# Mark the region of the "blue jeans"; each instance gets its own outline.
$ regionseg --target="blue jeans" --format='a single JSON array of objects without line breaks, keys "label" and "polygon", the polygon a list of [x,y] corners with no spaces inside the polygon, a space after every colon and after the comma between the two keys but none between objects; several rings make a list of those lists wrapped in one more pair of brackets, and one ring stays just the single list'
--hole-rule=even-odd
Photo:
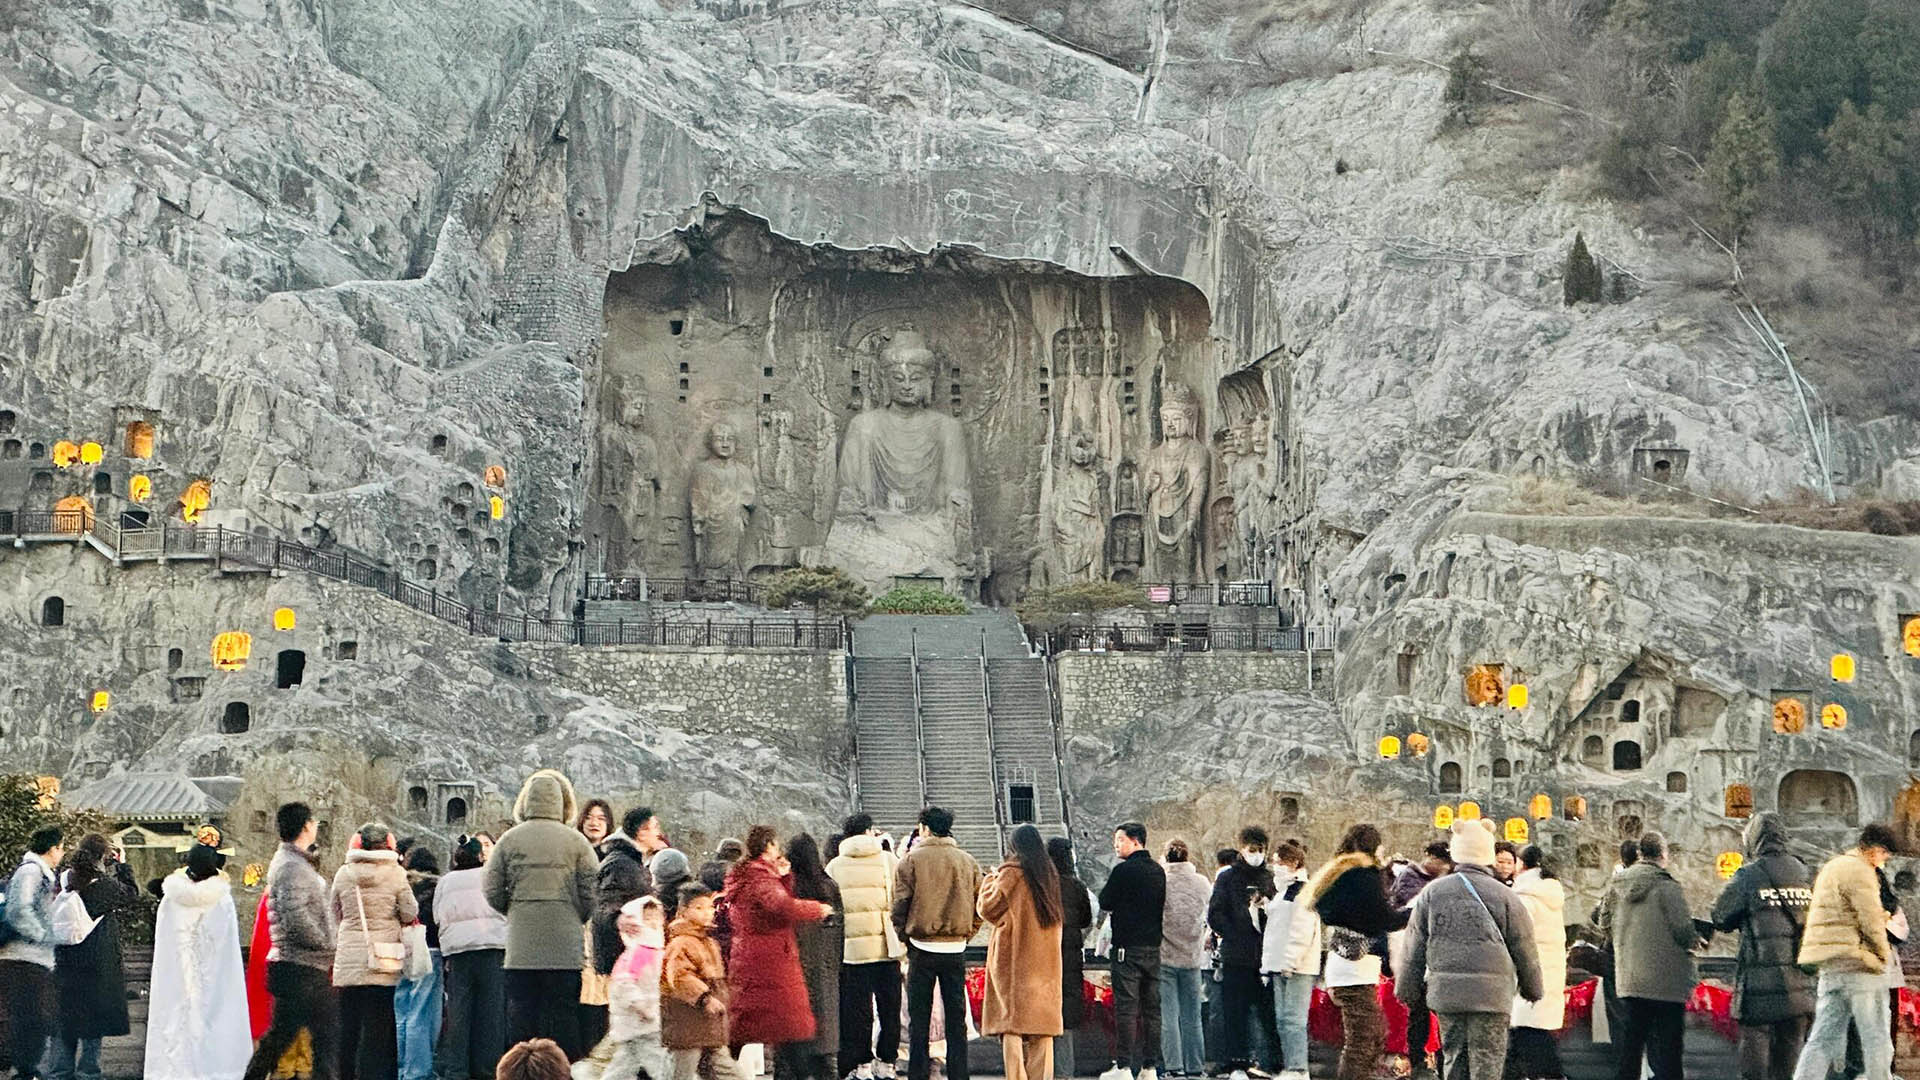
[{"label": "blue jeans", "polygon": [[43,1062],[47,1080],[99,1080],[101,1073],[100,1061],[101,1039],[67,1039],[56,1034],[48,1040],[46,1055]]},{"label": "blue jeans", "polygon": [[1201,970],[1197,968],[1181,968],[1162,965],[1159,973],[1162,1058],[1167,1071],[1199,1076],[1205,1073],[1204,1028],[1201,1013]]},{"label": "blue jeans", "polygon": [[1310,973],[1274,974],[1273,984],[1276,1024],[1280,1035],[1282,1064],[1285,1069],[1306,1072],[1308,1068],[1309,1043],[1308,1028],[1310,1007],[1316,976]]},{"label": "blue jeans", "polygon": [[1794,1080],[1825,1080],[1832,1068],[1845,1061],[1848,1026],[1858,1028],[1863,1054],[1862,1080],[1888,1080],[1891,1072],[1892,1050],[1886,976],[1876,973],[1831,973],[1823,971],[1818,978],[1815,1016],[1793,1075]]},{"label": "blue jeans", "polygon": [[434,1050],[439,1037],[442,1019],[442,959],[438,948],[430,952],[431,962],[430,972],[418,979],[404,979],[396,986],[394,1002],[398,1055],[398,1073],[400,1080],[434,1080]]}]

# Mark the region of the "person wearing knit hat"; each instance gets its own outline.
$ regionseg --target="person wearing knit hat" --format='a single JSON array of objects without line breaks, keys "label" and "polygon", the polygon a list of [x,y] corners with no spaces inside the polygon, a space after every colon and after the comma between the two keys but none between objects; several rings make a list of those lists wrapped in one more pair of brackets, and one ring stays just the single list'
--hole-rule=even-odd
[{"label": "person wearing knit hat", "polygon": [[649,869],[653,880],[654,896],[661,902],[667,922],[671,922],[677,915],[680,886],[692,879],[692,867],[686,854],[674,848],[665,848],[655,854]]},{"label": "person wearing knit hat", "polygon": [[1444,1075],[1462,1080],[1501,1080],[1508,1046],[1509,1015],[1516,995],[1528,1002],[1539,1001],[1545,990],[1531,920],[1522,902],[1493,875],[1495,837],[1491,821],[1456,821],[1449,846],[1456,871],[1422,890],[1411,909],[1406,961],[1396,983],[1396,995],[1404,1002],[1429,1008],[1439,1016]]}]

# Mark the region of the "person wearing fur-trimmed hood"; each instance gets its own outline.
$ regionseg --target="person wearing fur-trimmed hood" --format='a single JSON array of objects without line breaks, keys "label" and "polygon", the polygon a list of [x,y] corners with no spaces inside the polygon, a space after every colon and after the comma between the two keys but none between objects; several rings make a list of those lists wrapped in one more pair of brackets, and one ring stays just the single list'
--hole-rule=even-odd
[{"label": "person wearing fur-trimmed hood", "polygon": [[576,1005],[579,998],[585,936],[582,929],[593,913],[599,860],[587,838],[571,825],[578,807],[572,784],[558,770],[540,769],[528,777],[513,805],[516,825],[500,838],[486,864],[485,893],[489,903],[508,918],[505,958],[508,1045],[534,1038],[552,1038],[575,1060],[585,1053]]},{"label": "person wearing fur-trimmed hood", "polygon": [[147,1080],[241,1080],[252,1050],[235,906],[229,881],[221,870],[225,859],[214,847],[198,843],[187,852],[186,865],[161,881],[162,896],[155,925],[143,1077]]},{"label": "person wearing fur-trimmed hood", "polygon": [[1308,900],[1324,925],[1329,952],[1323,980],[1342,1017],[1344,1038],[1336,1080],[1362,1080],[1372,1074],[1385,1046],[1384,1015],[1378,995],[1385,935],[1407,925],[1408,912],[1395,911],[1387,895],[1385,872],[1377,853],[1383,842],[1378,828],[1361,822],[1348,829],[1334,857],[1314,874],[1306,889]]}]

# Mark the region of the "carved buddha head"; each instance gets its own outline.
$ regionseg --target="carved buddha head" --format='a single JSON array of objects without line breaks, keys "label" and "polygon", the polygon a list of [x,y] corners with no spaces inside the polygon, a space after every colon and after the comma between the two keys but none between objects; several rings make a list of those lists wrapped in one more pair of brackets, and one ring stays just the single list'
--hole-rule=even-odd
[{"label": "carved buddha head", "polygon": [[713,459],[728,460],[736,453],[738,444],[738,435],[733,426],[724,420],[711,425],[708,436],[708,448]]},{"label": "carved buddha head", "polygon": [[886,377],[891,403],[905,407],[924,407],[932,401],[936,358],[920,333],[913,330],[902,330],[893,334],[880,351],[881,365]]},{"label": "carved buddha head", "polygon": [[1190,388],[1180,384],[1174,384],[1167,387],[1165,396],[1160,408],[1160,416],[1164,442],[1194,438],[1199,416],[1199,405],[1196,397]]}]

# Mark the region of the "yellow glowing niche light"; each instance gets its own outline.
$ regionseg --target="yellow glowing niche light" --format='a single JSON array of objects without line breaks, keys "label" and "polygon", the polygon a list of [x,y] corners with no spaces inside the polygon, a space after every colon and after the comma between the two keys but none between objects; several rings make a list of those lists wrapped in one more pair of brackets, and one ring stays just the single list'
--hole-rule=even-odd
[{"label": "yellow glowing niche light", "polygon": [[1434,828],[1440,830],[1450,829],[1454,822],[1455,816],[1453,808],[1448,805],[1441,805],[1435,809],[1432,820]]},{"label": "yellow glowing niche light", "polygon": [[1418,758],[1426,756],[1430,749],[1431,743],[1429,737],[1416,731],[1408,736],[1406,742],[1406,749]]},{"label": "yellow glowing niche light", "polygon": [[1476,821],[1481,820],[1482,814],[1481,808],[1477,802],[1469,801],[1464,801],[1459,806],[1456,817],[1460,821]]},{"label": "yellow glowing niche light", "polygon": [[1535,820],[1547,820],[1553,816],[1553,802],[1550,796],[1542,793],[1533,796],[1529,802],[1529,813]]},{"label": "yellow glowing niche light", "polygon": [[203,478],[193,481],[178,497],[181,519],[190,524],[198,523],[203,512],[210,506],[211,496],[211,482]]},{"label": "yellow glowing niche light", "polygon": [[1796,698],[1783,698],[1776,701],[1772,710],[1773,731],[1780,734],[1798,734],[1805,730],[1807,719],[1806,706]]},{"label": "yellow glowing niche light", "polygon": [[1509,843],[1518,844],[1524,844],[1528,842],[1530,833],[1528,823],[1524,818],[1514,817],[1506,820],[1503,827],[1504,836]]},{"label": "yellow glowing niche light", "polygon": [[1844,706],[1837,703],[1829,703],[1822,708],[1820,718],[1822,727],[1829,730],[1841,730],[1845,728],[1848,722],[1848,713]]},{"label": "yellow glowing niche light", "polygon": [[93,523],[93,512],[91,504],[85,497],[76,495],[63,498],[55,504],[55,529],[63,533],[80,533],[89,530]]},{"label": "yellow glowing niche light", "polygon": [[1724,793],[1724,815],[1731,818],[1743,819],[1750,818],[1753,812],[1753,793],[1751,787],[1745,784],[1737,783],[1728,786]]},{"label": "yellow glowing niche light", "polygon": [[80,446],[80,460],[87,464],[96,464],[102,461],[104,456],[104,451],[100,443],[89,441]]},{"label": "yellow glowing niche light", "polygon": [[1834,654],[1830,661],[1830,674],[1833,681],[1844,683],[1850,683],[1854,681],[1857,667],[1855,659],[1851,654],[1845,653]]},{"label": "yellow glowing niche light", "polygon": [[106,712],[111,704],[111,695],[109,691],[103,689],[92,692],[90,705],[92,712],[97,714]]},{"label": "yellow glowing niche light", "polygon": [[251,646],[251,635],[241,631],[228,631],[217,635],[213,640],[211,648],[212,665],[219,671],[236,671],[244,669],[250,656]]},{"label": "yellow glowing niche light", "polygon": [[273,623],[276,630],[283,631],[289,631],[294,629],[296,624],[296,613],[291,607],[282,607],[275,610],[273,614]]},{"label": "yellow glowing niche light", "polygon": [[56,441],[51,452],[51,459],[56,466],[62,468],[68,468],[80,462],[81,452],[79,445],[69,440],[63,440]]},{"label": "yellow glowing niche light", "polygon": [[1920,657],[1920,615],[1914,615],[1907,618],[1902,628],[1903,650],[1907,655],[1914,657]]},{"label": "yellow glowing niche light", "polygon": [[145,502],[151,497],[152,489],[151,479],[146,474],[135,474],[130,478],[128,488],[128,496],[131,501],[138,502]]},{"label": "yellow glowing niche light", "polygon": [[1741,853],[1732,851],[1720,853],[1716,860],[1716,869],[1721,879],[1731,879],[1743,866],[1744,860]]},{"label": "yellow glowing niche light", "polygon": [[1570,821],[1577,822],[1582,820],[1587,816],[1588,808],[1587,799],[1583,796],[1573,795],[1564,799],[1562,805],[1562,816]]},{"label": "yellow glowing niche light", "polygon": [[1508,707],[1514,709],[1523,709],[1527,707],[1529,699],[1529,691],[1527,686],[1523,684],[1515,684],[1507,688],[1506,699]]},{"label": "yellow glowing niche light", "polygon": [[483,474],[483,482],[485,486],[492,488],[505,488],[507,475],[503,466],[495,464],[486,467]]},{"label": "yellow glowing niche light", "polygon": [[489,497],[489,507],[490,517],[494,520],[504,519],[505,513],[505,500],[498,495]]},{"label": "yellow glowing niche light", "polygon": [[1401,752],[1401,742],[1399,738],[1390,735],[1380,738],[1378,745],[1378,751],[1382,759],[1392,760],[1398,758]]}]

